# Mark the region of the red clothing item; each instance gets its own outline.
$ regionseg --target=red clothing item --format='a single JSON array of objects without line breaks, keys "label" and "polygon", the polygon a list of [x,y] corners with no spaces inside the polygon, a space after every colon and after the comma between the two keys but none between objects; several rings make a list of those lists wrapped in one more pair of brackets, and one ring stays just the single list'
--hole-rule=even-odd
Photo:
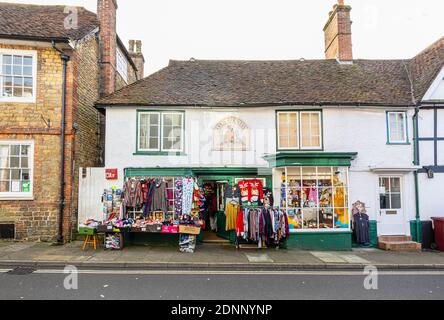
[{"label": "red clothing item", "polygon": [[244,216],[242,211],[239,207],[238,213],[236,219],[236,235],[238,236],[242,236],[244,233]]},{"label": "red clothing item", "polygon": [[243,180],[238,183],[238,185],[240,189],[241,197],[241,201],[244,203],[249,202],[254,203],[258,203],[258,202],[263,200],[263,185],[261,180],[255,179],[253,180]]}]

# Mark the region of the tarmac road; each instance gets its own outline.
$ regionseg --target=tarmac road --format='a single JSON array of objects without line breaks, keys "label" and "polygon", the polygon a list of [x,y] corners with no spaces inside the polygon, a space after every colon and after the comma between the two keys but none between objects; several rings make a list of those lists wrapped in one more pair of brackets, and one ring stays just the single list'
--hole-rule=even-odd
[{"label": "tarmac road", "polygon": [[248,271],[176,271],[172,270],[142,271],[117,270],[113,271],[91,271],[83,270],[78,272],[78,290],[66,290],[64,286],[65,275],[62,270],[38,270],[30,274],[18,275],[11,274],[6,270],[0,270],[0,300],[102,300],[109,299],[142,300],[146,299],[153,300],[217,300],[221,299],[236,300],[271,300],[275,299],[292,300],[303,300],[332,299],[336,300],[351,299],[444,299],[444,271],[387,271],[379,273],[377,282],[378,290],[366,290],[364,286],[365,274],[360,271],[278,271],[274,272]]}]

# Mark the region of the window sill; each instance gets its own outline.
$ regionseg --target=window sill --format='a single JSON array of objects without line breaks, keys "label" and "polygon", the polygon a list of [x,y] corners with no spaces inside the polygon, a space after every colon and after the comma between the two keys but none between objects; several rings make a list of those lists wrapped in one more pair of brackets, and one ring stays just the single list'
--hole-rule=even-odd
[{"label": "window sill", "polygon": [[157,151],[138,151],[132,154],[135,156],[187,156],[187,154],[183,152],[167,152],[161,151],[163,152]]},{"label": "window sill", "polygon": [[23,197],[17,196],[0,196],[0,201],[33,201],[35,200],[33,196],[21,196]]},{"label": "window sill", "polygon": [[411,143],[409,142],[398,142],[400,143],[392,142],[387,142],[386,145],[411,145]]},{"label": "window sill", "polygon": [[11,98],[0,98],[0,103],[36,103],[36,99],[34,98],[22,98],[24,99],[18,98],[17,99]]}]

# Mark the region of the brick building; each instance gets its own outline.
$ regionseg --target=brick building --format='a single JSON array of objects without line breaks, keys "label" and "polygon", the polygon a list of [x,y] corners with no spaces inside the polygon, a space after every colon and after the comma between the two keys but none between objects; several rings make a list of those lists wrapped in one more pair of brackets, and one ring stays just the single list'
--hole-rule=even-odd
[{"label": "brick building", "polygon": [[8,238],[51,241],[49,240],[70,241],[77,217],[78,168],[103,165],[104,116],[94,108],[94,103],[103,95],[109,94],[143,77],[144,60],[140,41],[130,41],[130,49],[126,49],[116,32],[117,0],[97,0],[97,15],[81,7],[49,6],[0,3],[0,104],[2,111],[0,119],[0,238]]}]

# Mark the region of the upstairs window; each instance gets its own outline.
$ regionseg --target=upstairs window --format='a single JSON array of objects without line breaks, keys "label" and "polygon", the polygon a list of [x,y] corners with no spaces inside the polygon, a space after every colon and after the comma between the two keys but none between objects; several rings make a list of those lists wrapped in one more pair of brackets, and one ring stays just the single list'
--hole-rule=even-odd
[{"label": "upstairs window", "polygon": [[406,112],[387,112],[387,118],[388,144],[404,144],[408,143],[407,130],[407,116]]},{"label": "upstairs window", "polygon": [[126,82],[128,82],[128,62],[125,56],[121,50],[117,48],[117,70],[118,72],[124,80]]},{"label": "upstairs window", "polygon": [[35,101],[36,63],[36,54],[31,51],[27,52],[10,50],[0,50],[0,101],[9,102],[31,102]]},{"label": "upstairs window", "polygon": [[184,112],[147,112],[143,111],[138,113],[138,151],[143,152],[184,152]]},{"label": "upstairs window", "polygon": [[322,149],[322,119],[320,111],[283,111],[277,113],[277,120],[278,150],[309,150],[313,149],[317,150]]}]

